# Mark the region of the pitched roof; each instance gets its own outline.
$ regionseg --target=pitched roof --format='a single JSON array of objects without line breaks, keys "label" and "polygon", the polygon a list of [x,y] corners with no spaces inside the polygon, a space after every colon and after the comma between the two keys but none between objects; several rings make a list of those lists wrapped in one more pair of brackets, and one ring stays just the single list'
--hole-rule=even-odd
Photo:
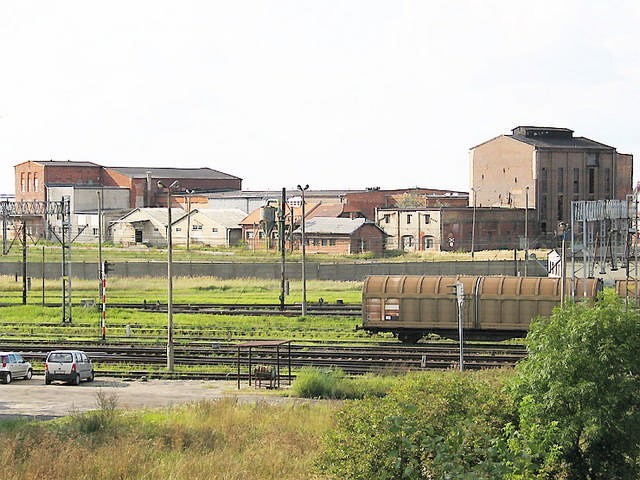
[{"label": "pitched roof", "polygon": [[205,167],[201,168],[162,168],[140,167],[105,167],[103,168],[114,170],[124,175],[134,178],[146,178],[148,174],[155,178],[183,178],[206,179],[240,179],[238,177]]},{"label": "pitched roof", "polygon": [[539,147],[569,148],[576,149],[613,149],[613,147],[606,145],[584,137],[573,137],[573,130],[565,128],[551,127],[519,126],[512,130],[512,135],[506,135],[518,141]]},{"label": "pitched roof", "polygon": [[333,217],[338,218],[343,212],[344,204],[320,204],[309,214],[306,215],[308,219],[316,217]]},{"label": "pitched roof", "polygon": [[[154,208],[150,207],[141,207],[133,210],[111,223],[128,223],[149,221],[157,225],[166,226],[168,221],[168,209],[161,207]],[[180,208],[171,208],[172,220],[172,224],[184,217],[186,213],[184,209]]]},{"label": "pitched roof", "polygon": [[202,209],[198,208],[192,210],[189,214],[193,217],[194,214],[199,213],[214,221],[224,227],[229,228],[240,228],[240,222],[246,217],[246,213],[239,209]]},{"label": "pitched roof", "polygon": [[[349,235],[353,233],[366,223],[369,223],[379,228],[375,223],[371,222],[364,218],[354,218],[356,219],[344,218],[315,217],[305,221],[305,233],[318,234],[340,234]],[[297,228],[293,233],[301,233],[301,228]]]}]

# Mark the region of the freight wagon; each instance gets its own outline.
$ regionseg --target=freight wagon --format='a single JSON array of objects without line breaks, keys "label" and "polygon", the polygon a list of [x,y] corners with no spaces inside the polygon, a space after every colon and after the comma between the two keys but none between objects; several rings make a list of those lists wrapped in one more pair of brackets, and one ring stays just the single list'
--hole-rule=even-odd
[{"label": "freight wagon", "polygon": [[[362,299],[363,325],[358,327],[371,333],[382,332],[391,332],[403,343],[416,343],[425,335],[431,333],[450,338],[458,338],[458,309],[455,288],[456,281],[462,283],[464,292],[462,314],[464,337],[468,339],[502,339],[525,336],[531,320],[539,316],[549,316],[555,306],[560,304],[562,292],[561,279],[541,277],[473,276],[377,275],[367,277],[364,282]],[[579,297],[593,299],[602,288],[602,281],[594,278],[585,281],[579,278],[573,288]],[[570,287],[567,280],[567,294]]]}]

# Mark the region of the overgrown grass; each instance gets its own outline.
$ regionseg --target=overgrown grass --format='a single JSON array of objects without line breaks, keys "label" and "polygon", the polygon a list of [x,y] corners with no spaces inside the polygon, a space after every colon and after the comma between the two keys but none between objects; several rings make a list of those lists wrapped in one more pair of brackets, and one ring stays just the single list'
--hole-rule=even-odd
[{"label": "overgrown grass", "polygon": [[339,399],[360,399],[371,396],[382,397],[397,383],[397,377],[388,376],[366,375],[354,377],[346,376],[341,369],[320,369],[313,367],[308,367],[300,370],[292,386],[292,395],[304,398]]},{"label": "overgrown grass", "polygon": [[314,473],[314,465],[320,452],[322,435],[333,425],[336,406],[332,404],[291,403],[277,406],[262,402],[248,404],[229,399],[202,402],[168,409],[127,412],[110,409],[109,400],[97,411],[48,422],[30,423],[0,422],[0,429],[3,433],[3,478],[129,479],[153,478],[172,479],[290,479],[295,480],[324,478]]}]

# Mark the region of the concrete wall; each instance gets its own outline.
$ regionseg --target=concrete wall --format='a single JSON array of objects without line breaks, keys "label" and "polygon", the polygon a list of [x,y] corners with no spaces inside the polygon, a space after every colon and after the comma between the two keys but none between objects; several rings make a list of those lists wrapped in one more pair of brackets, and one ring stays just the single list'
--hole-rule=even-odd
[{"label": "concrete wall", "polygon": [[[384,274],[449,275],[461,274],[476,275],[515,275],[518,270],[524,270],[520,261],[516,267],[514,261],[463,261],[441,262],[391,263],[329,263],[307,262],[307,280],[321,280],[362,281],[367,275]],[[186,276],[190,277],[205,276],[213,276],[225,279],[232,278],[254,278],[279,279],[281,275],[281,263],[189,263],[173,262],[173,273],[175,277]],[[115,267],[111,277],[166,277],[167,267],[166,262],[109,262]],[[61,264],[30,262],[27,266],[27,276],[36,279],[41,279],[43,270],[46,279],[55,279],[61,276]],[[80,262],[72,264],[71,273],[72,278],[89,279],[97,279],[97,263]],[[0,274],[22,278],[22,264],[17,262],[0,262]],[[286,274],[288,279],[301,279],[301,263],[286,263]],[[530,276],[546,276],[543,266],[532,260],[527,267]]]}]

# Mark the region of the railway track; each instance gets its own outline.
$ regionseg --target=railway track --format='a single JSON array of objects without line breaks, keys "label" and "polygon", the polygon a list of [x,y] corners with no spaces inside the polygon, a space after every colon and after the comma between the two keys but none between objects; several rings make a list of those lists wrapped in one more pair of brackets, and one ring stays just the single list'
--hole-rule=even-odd
[{"label": "railway track", "polygon": [[[292,344],[290,350],[285,346],[280,349],[278,358],[273,348],[253,347],[251,355],[252,364],[280,365],[281,373],[286,374],[290,365],[293,371],[305,367],[328,368],[338,368],[349,374],[378,373],[397,373],[420,370],[458,368],[459,352],[457,344],[444,342],[433,343],[412,347],[366,346],[331,346]],[[42,363],[48,351],[63,348],[80,348],[87,352],[94,362],[99,365],[98,373],[104,375],[120,372],[128,376],[146,376],[157,374],[166,362],[166,346],[117,345],[20,342],[16,343],[0,343],[0,349],[22,351],[25,357],[33,361],[36,368]],[[192,378],[227,378],[231,375],[234,379],[239,361],[242,370],[247,370],[249,359],[246,351],[239,351],[237,344],[216,343],[208,346],[196,344],[175,346],[175,365],[187,367],[192,371],[171,375]],[[527,354],[522,345],[473,344],[465,346],[465,369],[495,368],[513,365]],[[212,370],[221,370],[214,374]]]},{"label": "railway track", "polygon": [[[269,315],[288,316],[301,316],[302,304],[287,304],[283,307],[279,304],[222,304],[200,303],[172,303],[172,309],[174,313],[195,313],[217,315],[226,315],[265,316]],[[360,317],[362,313],[361,304],[323,303],[313,302],[307,304],[307,314],[317,316],[347,316]],[[167,313],[167,304],[158,302],[145,302],[139,303],[123,303],[107,302],[107,308],[115,308]],[[77,308],[100,307],[100,304],[93,301],[85,300],[72,306]],[[46,303],[45,307],[60,307],[60,303]],[[0,306],[20,305],[18,304],[2,303]]]}]

